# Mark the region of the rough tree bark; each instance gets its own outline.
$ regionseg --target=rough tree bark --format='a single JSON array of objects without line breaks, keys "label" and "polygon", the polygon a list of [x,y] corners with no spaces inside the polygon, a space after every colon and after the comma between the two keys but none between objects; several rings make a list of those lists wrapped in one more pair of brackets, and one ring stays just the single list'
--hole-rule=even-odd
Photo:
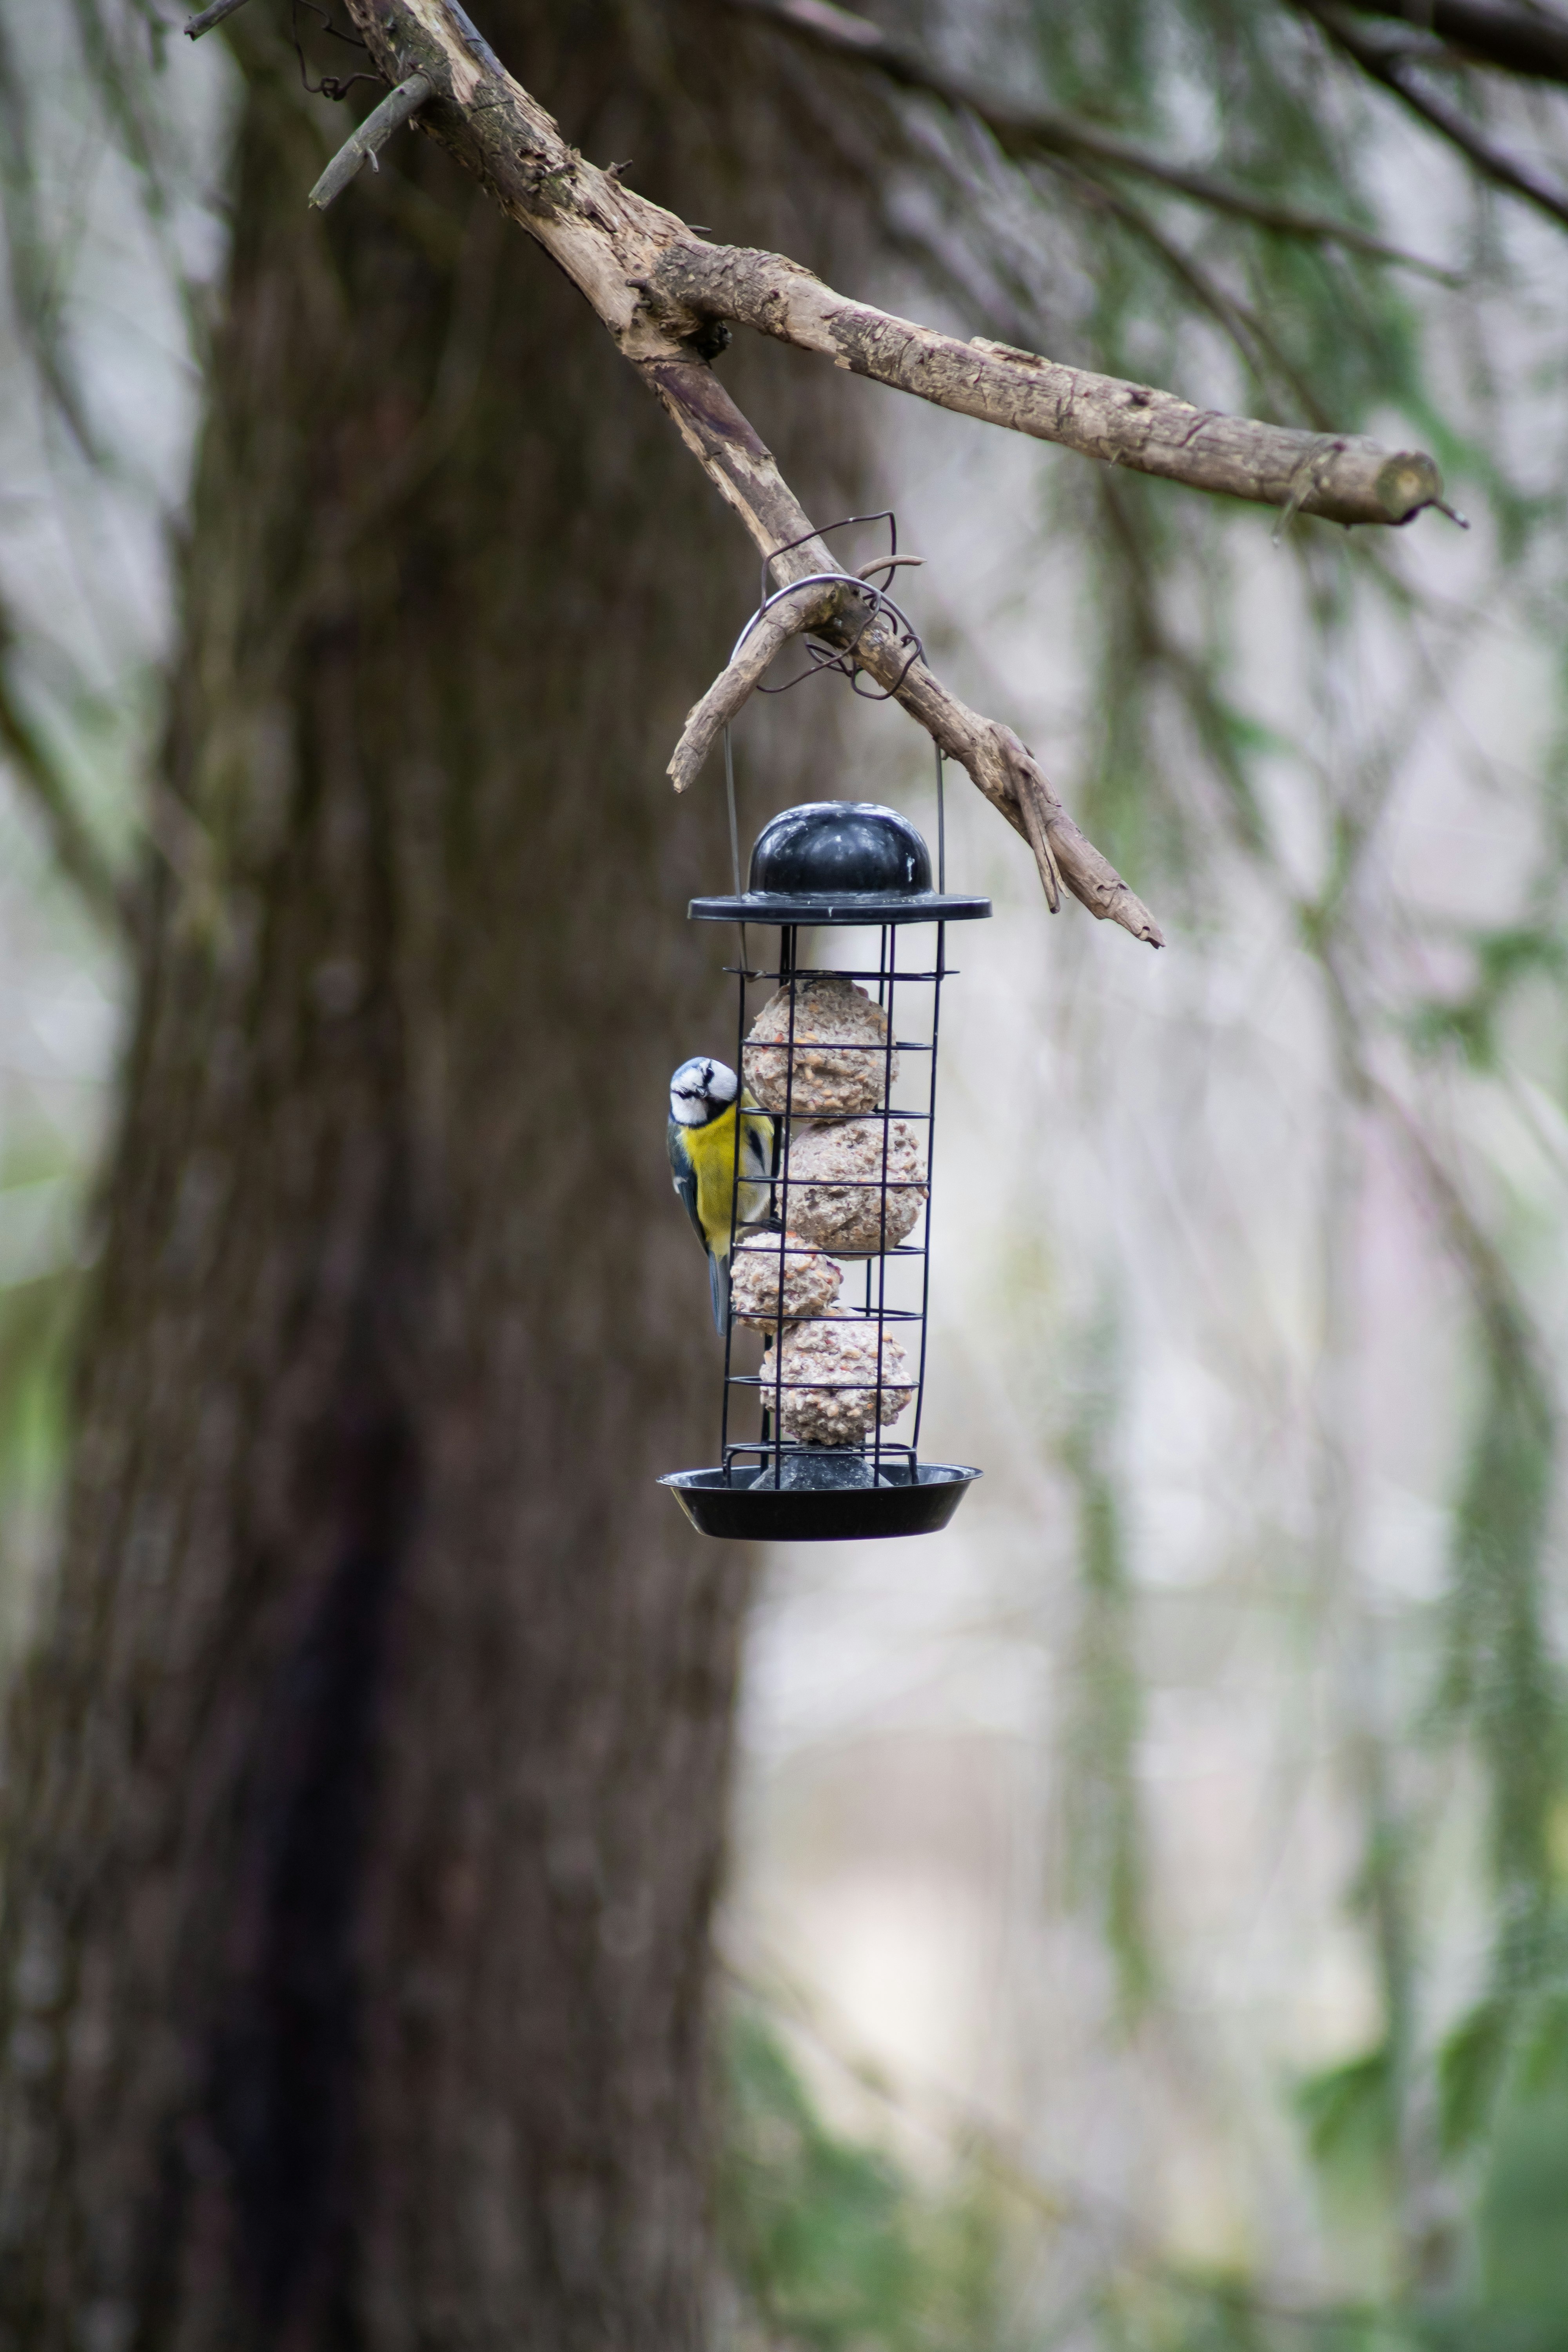
[{"label": "rough tree bark", "polygon": [[[58,1608],[18,1691],[9,1769],[0,2087],[0,2342],[11,2352],[366,2352],[692,2347],[703,2337],[707,1929],[721,1853],[742,1559],[695,1538],[650,1480],[706,1453],[715,1390],[704,1273],[660,1169],[667,1070],[720,1038],[714,953],[682,921],[686,895],[726,870],[717,806],[672,805],[660,769],[694,685],[721,661],[755,574],[731,522],[576,294],[426,140],[322,221],[303,202],[325,156],[280,26],[256,8],[237,21],[247,70],[232,269],[195,501],[155,881],[79,1398],[79,1443]],[[651,194],[830,261],[779,61],[731,12],[494,0],[487,27],[597,152],[630,155]],[[777,797],[818,784],[821,711],[792,706],[800,767],[774,762]],[[820,510],[849,502],[818,461]]]}]

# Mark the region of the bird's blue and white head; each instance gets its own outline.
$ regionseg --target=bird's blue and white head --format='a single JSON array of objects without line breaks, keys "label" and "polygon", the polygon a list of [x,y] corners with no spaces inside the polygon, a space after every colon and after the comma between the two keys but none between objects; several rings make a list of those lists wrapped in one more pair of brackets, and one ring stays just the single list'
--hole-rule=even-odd
[{"label": "bird's blue and white head", "polygon": [[735,1099],[739,1085],[734,1072],[724,1064],[709,1057],[695,1057],[682,1064],[674,1074],[670,1085],[670,1107],[672,1118],[683,1127],[700,1127],[721,1115]]}]

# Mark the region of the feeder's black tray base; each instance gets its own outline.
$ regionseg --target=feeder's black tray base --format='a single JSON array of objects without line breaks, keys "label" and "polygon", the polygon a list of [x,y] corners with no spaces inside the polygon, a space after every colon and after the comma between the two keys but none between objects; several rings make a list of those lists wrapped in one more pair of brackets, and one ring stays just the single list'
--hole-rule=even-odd
[{"label": "feeder's black tray base", "polygon": [[883,1484],[873,1487],[784,1490],[757,1483],[763,1474],[753,1465],[735,1466],[727,1484],[724,1470],[716,1468],[674,1473],[661,1478],[694,1527],[706,1535],[734,1540],[821,1541],[886,1538],[934,1532],[947,1525],[969,1486],[982,1473],[963,1465],[921,1464],[912,1484],[906,1465],[883,1462]]}]

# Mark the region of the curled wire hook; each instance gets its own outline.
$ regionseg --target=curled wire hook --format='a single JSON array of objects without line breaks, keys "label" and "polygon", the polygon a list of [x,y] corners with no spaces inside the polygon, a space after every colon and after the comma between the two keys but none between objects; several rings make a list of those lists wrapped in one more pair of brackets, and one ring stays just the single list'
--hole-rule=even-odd
[{"label": "curled wire hook", "polygon": [[[812,586],[842,583],[870,598],[874,607],[848,646],[835,650],[806,645],[811,667],[781,687],[758,688],[759,692],[784,692],[824,670],[835,670],[849,678],[852,689],[867,700],[884,701],[895,698],[917,660],[924,660],[923,644],[909,617],[887,592],[855,574],[844,571],[829,570],[804,576],[768,594],[742,628],[730,657],[731,666],[753,629],[768,612],[791,594]],[[894,686],[881,693],[865,693],[858,686],[855,655],[873,620],[885,610],[898,624],[900,644],[912,648]]]},{"label": "curled wire hook", "polygon": [[301,85],[310,95],[321,95],[334,102],[344,100],[354,83],[362,79],[378,83],[383,78],[379,74],[357,72],[343,79],[326,74],[316,83],[311,84],[298,26],[299,7],[303,5],[317,17],[325,35],[363,50],[367,50],[369,45],[355,36],[342,33],[332,22],[329,11],[315,0],[291,0],[290,36],[299,63]]}]

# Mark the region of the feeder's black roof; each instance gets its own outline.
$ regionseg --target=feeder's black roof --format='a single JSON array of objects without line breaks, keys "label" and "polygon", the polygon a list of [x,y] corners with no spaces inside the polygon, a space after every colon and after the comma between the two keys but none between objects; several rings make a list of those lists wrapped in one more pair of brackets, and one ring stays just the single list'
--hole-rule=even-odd
[{"label": "feeder's black roof", "polygon": [[743,896],[693,899],[688,911],[692,919],[725,919],[782,924],[868,924],[978,919],[991,915],[989,899],[932,892],[929,849],[917,829],[900,813],[876,803],[825,802],[800,805],[774,816],[758,837],[752,855],[748,890]]},{"label": "feeder's black roof", "polygon": [[750,860],[749,892],[834,897],[845,891],[888,893],[931,892],[931,860],[925,842],[914,825],[900,813],[879,804],[850,802],[820,802],[790,808],[773,818],[759,835]]}]

